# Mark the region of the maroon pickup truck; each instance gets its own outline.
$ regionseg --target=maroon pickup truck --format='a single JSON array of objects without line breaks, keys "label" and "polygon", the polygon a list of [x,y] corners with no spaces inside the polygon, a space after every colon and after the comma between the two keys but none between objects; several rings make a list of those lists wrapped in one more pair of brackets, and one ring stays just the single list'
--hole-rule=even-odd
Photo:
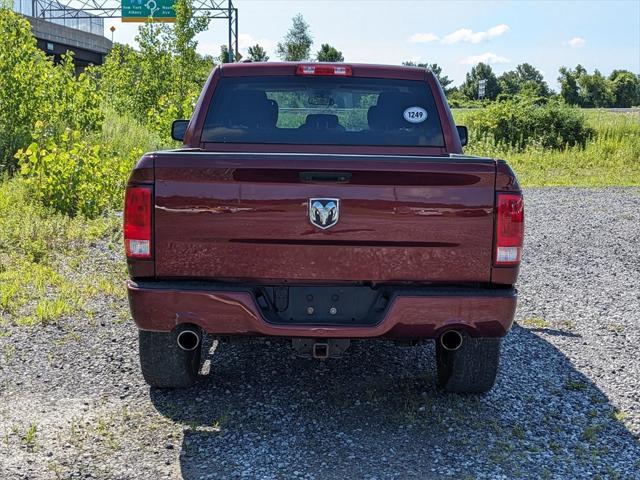
[{"label": "maroon pickup truck", "polygon": [[133,171],[126,191],[124,233],[129,274],[128,291],[132,315],[139,330],[140,361],[146,382],[155,387],[185,387],[194,383],[200,366],[203,334],[229,340],[239,336],[287,337],[299,355],[322,359],[341,356],[352,339],[383,338],[404,343],[435,339],[438,384],[451,392],[485,392],[493,386],[497,372],[501,338],[511,329],[516,303],[516,282],[523,244],[523,199],[516,177],[505,161],[463,155],[468,130],[455,126],[441,87],[430,71],[411,67],[314,63],[241,63],[215,68],[205,86],[190,121],[174,121],[172,136],[184,142],[181,149],[145,154]]}]

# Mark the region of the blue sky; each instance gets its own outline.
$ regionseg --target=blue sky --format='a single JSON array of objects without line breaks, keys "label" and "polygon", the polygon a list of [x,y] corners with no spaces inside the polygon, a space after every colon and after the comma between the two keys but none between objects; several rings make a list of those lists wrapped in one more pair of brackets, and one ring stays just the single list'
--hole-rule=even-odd
[{"label": "blue sky", "polygon": [[[239,11],[240,50],[244,54],[249,45],[259,43],[266,49],[272,60],[278,60],[274,49],[291,24],[291,17],[300,12],[309,24],[314,40],[314,52],[324,43],[330,43],[343,52],[346,61],[398,64],[405,60],[438,63],[455,84],[461,83],[472,65],[482,60],[491,64],[497,74],[512,69],[519,63],[528,62],[540,69],[552,88],[557,88],[558,68],[563,65],[573,67],[579,63],[591,71],[596,68],[606,75],[616,68],[624,68],[640,74],[640,0],[612,1],[442,1],[302,0],[292,1],[250,0],[233,0]],[[224,20],[211,21],[209,30],[199,36],[199,51],[218,54],[220,45],[226,42],[227,26]],[[137,26],[114,20],[106,22],[105,33],[112,24],[116,26],[113,40],[133,44]]]}]

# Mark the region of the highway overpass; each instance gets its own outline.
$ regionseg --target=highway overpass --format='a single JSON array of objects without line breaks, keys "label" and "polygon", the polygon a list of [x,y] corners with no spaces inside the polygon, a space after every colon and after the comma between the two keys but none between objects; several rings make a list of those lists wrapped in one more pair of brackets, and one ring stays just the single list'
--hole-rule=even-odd
[{"label": "highway overpass", "polygon": [[[79,12],[63,6],[54,0],[13,0],[13,9],[27,18],[31,24],[33,33],[37,41],[38,47],[49,55],[53,56],[55,61],[60,61],[61,56],[68,51],[74,52],[74,61],[77,71],[81,71],[88,65],[99,65],[103,63],[105,55],[109,52],[113,43],[104,36],[104,19],[96,17],[92,17],[82,13],[82,18],[74,18],[74,13]],[[68,9],[68,14],[63,18],[46,19],[46,7],[51,7]]]}]

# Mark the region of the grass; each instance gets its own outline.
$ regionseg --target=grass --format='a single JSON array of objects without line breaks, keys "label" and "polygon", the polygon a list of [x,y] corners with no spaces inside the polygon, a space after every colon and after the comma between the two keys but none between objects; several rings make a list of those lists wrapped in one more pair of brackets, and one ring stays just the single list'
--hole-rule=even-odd
[{"label": "grass", "polygon": [[[484,140],[473,140],[473,132],[470,132],[472,139],[464,151],[469,154],[506,159],[517,174],[521,184],[526,187],[549,186],[586,186],[591,187],[614,186],[640,186],[640,112],[626,113],[614,113],[603,110],[584,110],[587,122],[596,132],[595,138],[591,139],[584,148],[575,147],[562,150],[549,150],[531,146],[522,152]],[[469,116],[473,114],[473,110],[454,110],[454,116],[458,124],[464,125]]]},{"label": "grass", "polygon": [[597,441],[599,433],[605,428],[599,424],[593,424],[586,427],[585,428],[582,435],[583,439],[590,443],[594,443]]},{"label": "grass", "polygon": [[627,413],[623,411],[616,408],[612,413],[611,415],[614,420],[621,422],[623,422],[627,416]]},{"label": "grass", "polygon": [[532,317],[530,318],[526,318],[521,321],[521,325],[525,327],[543,329],[549,327],[550,323],[543,318],[539,317]]},{"label": "grass", "polygon": [[32,200],[24,183],[18,178],[0,182],[0,333],[7,323],[28,326],[51,324],[68,315],[89,310],[88,300],[103,292],[114,297],[123,295],[124,266],[116,265],[94,270],[88,267],[93,253],[92,248],[99,242],[111,243],[114,248],[119,248],[120,220],[112,216],[89,220],[80,217],[72,218],[51,212]]},{"label": "grass", "polygon": [[570,379],[566,381],[564,386],[566,390],[573,391],[582,391],[586,389],[588,385],[584,382],[580,380],[579,380]]},{"label": "grass", "polygon": [[22,436],[21,440],[23,445],[32,450],[36,445],[37,437],[37,423],[31,423],[30,425]]},{"label": "grass", "polygon": [[[105,257],[97,266],[95,257],[100,255],[105,247],[121,250],[121,217],[110,214],[90,220],[80,216],[72,217],[47,209],[35,200],[25,181],[20,178],[0,178],[0,335],[5,334],[7,323],[24,326],[35,326],[56,323],[62,318],[77,314],[91,320],[94,313],[89,305],[91,299],[98,296],[107,297],[111,303],[125,296],[124,282],[126,271],[124,262],[115,263]],[[85,138],[89,143],[105,145],[116,155],[125,157],[166,147],[159,137],[132,119],[106,109],[102,130]],[[99,251],[95,246],[99,244],[103,248]]]},{"label": "grass", "polygon": [[606,329],[611,332],[618,334],[623,333],[625,329],[624,325],[617,323],[611,323],[607,324]]},{"label": "grass", "polygon": [[178,143],[168,144],[164,143],[160,137],[149,130],[134,119],[129,117],[124,117],[113,110],[109,108],[104,108],[104,121],[101,131],[93,135],[88,138],[89,142],[97,144],[108,145],[121,154],[125,155],[133,151],[147,152],[167,148],[176,148]]}]

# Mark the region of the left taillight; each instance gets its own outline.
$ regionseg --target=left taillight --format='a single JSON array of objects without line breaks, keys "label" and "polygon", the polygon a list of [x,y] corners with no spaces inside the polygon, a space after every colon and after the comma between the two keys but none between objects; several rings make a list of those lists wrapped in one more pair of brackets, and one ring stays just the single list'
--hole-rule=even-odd
[{"label": "left taillight", "polygon": [[150,259],[152,255],[151,235],[152,227],[152,188],[147,186],[129,186],[126,190],[125,198],[124,219],[124,235],[126,255],[129,258]]},{"label": "left taillight", "polygon": [[524,206],[522,194],[506,193],[498,193],[496,200],[496,212],[495,253],[494,264],[497,266],[515,266],[519,264],[521,260],[524,235]]}]

